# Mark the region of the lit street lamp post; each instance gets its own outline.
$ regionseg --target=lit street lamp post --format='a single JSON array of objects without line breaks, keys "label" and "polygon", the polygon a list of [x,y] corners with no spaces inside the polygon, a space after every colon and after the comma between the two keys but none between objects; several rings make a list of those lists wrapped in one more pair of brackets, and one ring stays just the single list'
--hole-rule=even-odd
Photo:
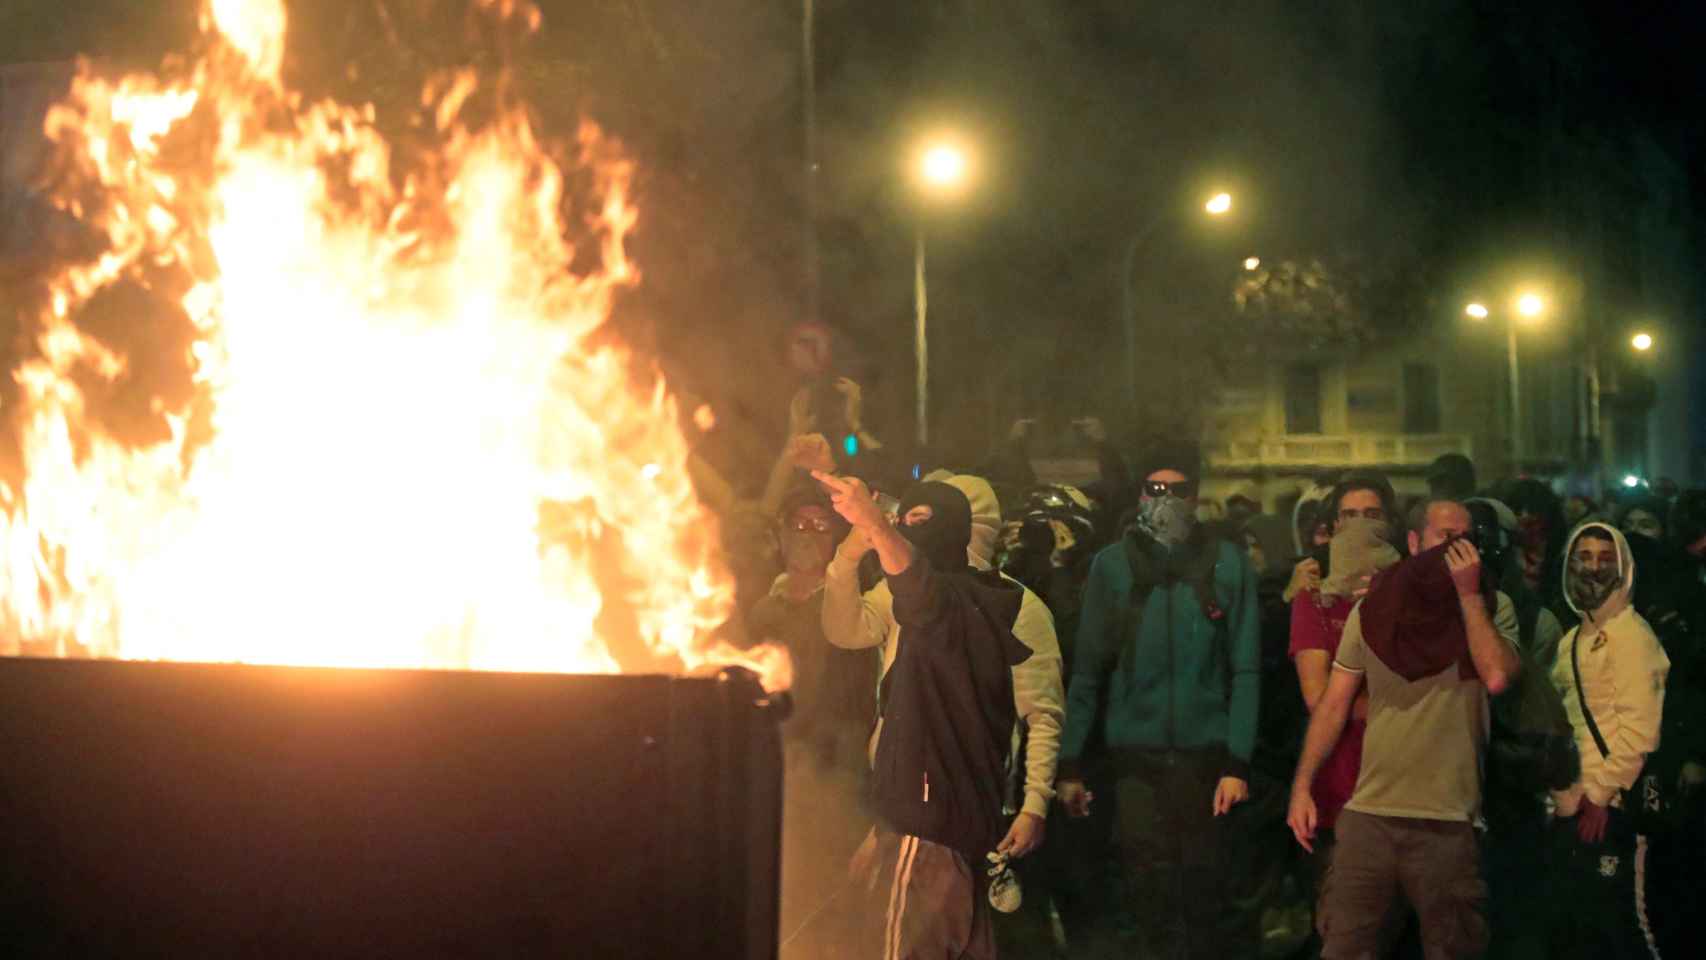
[{"label": "lit street lamp post", "polygon": [[[1121,263],[1119,281],[1120,288],[1121,324],[1125,337],[1125,354],[1127,411],[1135,411],[1137,403],[1138,336],[1135,315],[1135,300],[1132,288],[1131,277],[1137,254],[1158,228],[1172,217],[1173,211],[1171,207],[1149,221],[1145,226],[1133,234],[1129,240]],[[1230,193],[1219,192],[1204,202],[1203,209],[1210,216],[1219,217],[1228,213],[1234,204]],[[1254,267],[1246,260],[1246,268],[1254,270],[1259,264],[1259,260],[1250,258],[1256,262]]]},{"label": "lit street lamp post", "polygon": [[[1518,317],[1533,319],[1544,313],[1545,303],[1541,297],[1533,293],[1524,293],[1517,300],[1514,312],[1506,312],[1507,363],[1508,368],[1510,452],[1513,471],[1520,472],[1524,451],[1517,330]],[[1465,313],[1474,320],[1486,320],[1490,314],[1489,308],[1478,302],[1472,302],[1465,307]]]},{"label": "lit street lamp post", "polygon": [[[928,444],[928,360],[926,254],[926,230],[922,216],[917,225],[915,252],[915,291],[916,439],[920,449]],[[918,171],[921,182],[925,189],[938,194],[951,193],[963,184],[966,178],[967,160],[965,152],[953,144],[936,144],[926,149],[922,155]]]}]

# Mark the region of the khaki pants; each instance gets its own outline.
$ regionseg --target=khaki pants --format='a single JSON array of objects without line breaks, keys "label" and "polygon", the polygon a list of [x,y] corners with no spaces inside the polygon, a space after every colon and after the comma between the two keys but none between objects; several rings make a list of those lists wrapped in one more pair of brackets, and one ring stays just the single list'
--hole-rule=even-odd
[{"label": "khaki pants", "polygon": [[1485,916],[1487,890],[1480,871],[1478,843],[1469,823],[1376,816],[1345,810],[1336,824],[1336,847],[1321,890],[1318,927],[1323,943],[1322,960],[1370,960],[1378,956],[1382,927],[1397,895],[1402,893],[1418,915],[1426,960],[1455,960],[1479,956],[1487,948],[1488,932]]}]

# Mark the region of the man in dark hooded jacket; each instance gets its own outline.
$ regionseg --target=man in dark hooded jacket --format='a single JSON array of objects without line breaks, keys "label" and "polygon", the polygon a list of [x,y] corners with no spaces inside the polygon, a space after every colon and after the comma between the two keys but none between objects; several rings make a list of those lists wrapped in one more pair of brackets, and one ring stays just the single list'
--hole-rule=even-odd
[{"label": "man in dark hooded jacket", "polygon": [[879,705],[883,727],[872,770],[873,806],[880,822],[857,856],[852,871],[857,900],[846,941],[850,956],[896,958],[994,958],[995,952],[985,878],[988,860],[1008,827],[1002,809],[1005,762],[1016,717],[1011,669],[1030,655],[1012,631],[1024,595],[1021,586],[994,573],[970,570],[966,553],[971,541],[971,506],[964,493],[945,483],[920,483],[900,502],[898,527],[889,523],[861,480],[813,474],[829,491],[835,510],[850,523],[862,549],[875,549],[893,596],[895,617],[908,636],[880,684]]}]

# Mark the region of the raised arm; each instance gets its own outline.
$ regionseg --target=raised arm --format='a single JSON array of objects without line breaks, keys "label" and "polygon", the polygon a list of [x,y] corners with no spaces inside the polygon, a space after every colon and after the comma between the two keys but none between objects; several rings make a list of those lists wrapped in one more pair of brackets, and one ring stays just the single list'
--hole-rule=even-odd
[{"label": "raised arm", "polygon": [[1515,646],[1506,641],[1494,624],[1482,592],[1481,579],[1481,562],[1478,550],[1468,540],[1453,541],[1446,551],[1447,565],[1455,585],[1466,630],[1470,655],[1482,682],[1490,693],[1497,695],[1507,689],[1521,671],[1521,658]]},{"label": "raised arm", "polygon": [[868,539],[860,530],[854,529],[846,537],[826,569],[821,623],[825,636],[832,645],[846,649],[860,650],[879,646],[887,639],[890,623],[890,613],[885,606],[880,606],[860,591],[859,572],[860,561],[872,548]]}]

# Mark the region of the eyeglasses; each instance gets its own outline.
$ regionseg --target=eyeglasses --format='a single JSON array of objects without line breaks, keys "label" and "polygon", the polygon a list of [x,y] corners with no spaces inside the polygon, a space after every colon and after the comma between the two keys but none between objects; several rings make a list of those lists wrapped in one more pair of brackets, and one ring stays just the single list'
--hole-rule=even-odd
[{"label": "eyeglasses", "polygon": [[1338,517],[1340,521],[1355,519],[1359,517],[1379,521],[1386,519],[1386,513],[1382,507],[1370,507],[1362,510],[1348,508],[1339,510]]},{"label": "eyeglasses", "polygon": [[788,522],[785,527],[787,531],[797,533],[810,533],[827,534],[833,531],[833,527],[830,521],[818,518],[798,518]]},{"label": "eyeglasses", "polygon": [[1188,499],[1196,495],[1196,483],[1190,480],[1172,481],[1151,481],[1143,482],[1142,489],[1142,495],[1154,499],[1164,497],[1170,493],[1174,496],[1183,499]]}]

